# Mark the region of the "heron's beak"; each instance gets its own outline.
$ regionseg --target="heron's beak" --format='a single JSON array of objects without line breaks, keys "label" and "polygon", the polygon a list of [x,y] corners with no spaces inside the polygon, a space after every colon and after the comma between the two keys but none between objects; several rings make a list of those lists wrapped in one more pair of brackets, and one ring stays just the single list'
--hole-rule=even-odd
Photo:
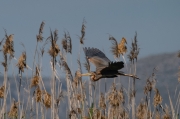
[{"label": "heron's beak", "polygon": [[81,76],[91,76],[93,74],[89,73],[83,73],[85,74],[81,74]]}]

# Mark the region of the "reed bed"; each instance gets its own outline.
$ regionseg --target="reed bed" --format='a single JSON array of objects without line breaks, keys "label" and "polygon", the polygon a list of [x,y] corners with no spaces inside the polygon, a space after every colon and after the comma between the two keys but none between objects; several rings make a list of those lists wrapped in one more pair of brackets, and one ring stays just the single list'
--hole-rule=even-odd
[{"label": "reed bed", "polygon": [[[0,89],[0,97],[1,101],[0,108],[0,119],[9,119],[7,118],[16,119],[35,119],[48,119],[46,118],[57,119],[67,118],[72,119],[179,119],[180,97],[180,91],[177,89],[174,102],[167,89],[168,94],[166,98],[170,99],[168,104],[163,105],[163,98],[160,92],[156,86],[157,82],[156,75],[156,67],[147,80],[143,90],[137,90],[145,93],[139,104],[136,103],[137,96],[136,95],[137,91],[136,83],[146,79],[135,80],[135,78],[131,77],[127,80],[128,86],[124,87],[119,80],[119,79],[123,80],[124,77],[116,77],[109,88],[105,78],[95,82],[80,75],[84,72],[83,69],[85,66],[86,72],[90,72],[91,65],[86,56],[84,62],[80,61],[81,57],[85,57],[81,53],[82,47],[85,43],[86,23],[85,19],[83,19],[82,25],[80,30],[81,34],[79,37],[79,55],[77,59],[72,59],[72,40],[69,32],[65,31],[62,39],[59,39],[58,30],[50,30],[50,36],[46,38],[43,37],[43,30],[46,30],[44,21],[40,24],[39,31],[36,37],[36,46],[33,61],[33,66],[29,66],[26,61],[28,58],[24,44],[22,44],[24,50],[17,60],[15,54],[14,56],[15,49],[13,45],[14,40],[13,38],[13,34],[8,35],[6,29],[4,39],[0,42],[1,52],[5,60],[1,62],[4,69],[4,74]],[[125,63],[126,71],[131,74],[137,75],[138,55],[140,51],[137,38],[137,33],[135,33],[134,38],[130,44],[131,44],[130,48],[127,47],[127,40],[124,36],[119,42],[113,36],[109,36],[112,46],[110,50],[115,59],[119,61],[121,56]],[[50,65],[51,73],[49,73],[49,79],[50,91],[46,86],[42,74],[43,56],[46,52],[50,57]],[[13,70],[18,70],[18,77],[13,73],[15,83],[12,83],[8,78],[8,70],[13,59],[16,65],[13,65]],[[73,75],[72,62],[68,62],[70,57],[72,61],[78,64],[78,68]],[[25,75],[26,70],[32,71],[31,77]],[[10,85],[15,85],[17,91],[15,92],[10,89]],[[64,102],[67,107],[63,107],[63,113],[61,107]],[[180,82],[180,72],[178,74],[177,80]],[[12,92],[19,98],[14,99]],[[7,101],[9,96],[10,98],[11,105]],[[126,55],[129,60],[129,63],[125,58]],[[45,48],[49,50],[45,52]],[[180,52],[177,56],[180,57]]]}]

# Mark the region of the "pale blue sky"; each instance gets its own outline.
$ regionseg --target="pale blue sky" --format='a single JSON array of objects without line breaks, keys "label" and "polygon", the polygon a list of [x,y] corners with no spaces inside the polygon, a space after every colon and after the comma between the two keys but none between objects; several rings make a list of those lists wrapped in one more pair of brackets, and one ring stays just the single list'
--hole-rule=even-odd
[{"label": "pale blue sky", "polygon": [[[141,58],[149,55],[154,54],[170,52],[177,52],[180,48],[180,1],[176,0],[172,1],[167,0],[149,1],[141,1],[143,0],[133,1],[118,0],[110,1],[98,0],[90,1],[84,0],[68,1],[62,0],[64,1],[56,0],[52,1],[48,0],[33,0],[25,1],[21,0],[17,1],[13,0],[9,1],[0,1],[0,39],[4,38],[4,32],[3,28],[6,29],[8,34],[14,34],[15,56],[18,58],[23,49],[20,43],[23,42],[26,48],[28,56],[27,59],[29,63],[32,63],[32,59],[36,43],[36,35],[38,31],[40,24],[43,20],[45,23],[44,32],[43,36],[46,38],[50,35],[49,31],[50,27],[53,30],[58,29],[59,36],[59,40],[61,40],[63,36],[65,30],[69,31],[72,39],[73,45],[73,64],[76,63],[77,56],[79,49],[79,41],[77,35],[80,35],[81,26],[82,24],[83,18],[85,18],[87,22],[86,27],[85,46],[90,47],[96,47],[104,51],[111,60],[114,60],[110,52],[111,43],[108,39],[110,34],[115,37],[118,41],[124,36],[127,40],[129,49],[136,30],[138,34],[138,39],[139,47],[141,48],[139,57]],[[49,56],[45,54],[45,60],[49,61]],[[84,58],[83,53],[80,57]],[[2,62],[2,54],[0,58]],[[47,53],[48,48],[46,48]]]}]

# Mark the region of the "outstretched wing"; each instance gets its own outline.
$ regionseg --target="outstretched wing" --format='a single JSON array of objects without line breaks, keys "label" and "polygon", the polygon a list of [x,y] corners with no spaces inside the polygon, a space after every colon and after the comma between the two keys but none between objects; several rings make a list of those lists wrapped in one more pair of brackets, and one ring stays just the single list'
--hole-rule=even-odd
[{"label": "outstretched wing", "polygon": [[103,69],[101,71],[102,74],[114,71],[115,71],[119,72],[117,71],[123,68],[124,68],[124,64],[121,60],[120,62],[110,62],[108,66],[109,67],[106,67]]},{"label": "outstretched wing", "polygon": [[96,71],[99,71],[103,69],[108,66],[110,61],[105,55],[103,52],[96,48],[85,48],[87,47],[83,48],[85,54],[87,59],[96,66]]}]

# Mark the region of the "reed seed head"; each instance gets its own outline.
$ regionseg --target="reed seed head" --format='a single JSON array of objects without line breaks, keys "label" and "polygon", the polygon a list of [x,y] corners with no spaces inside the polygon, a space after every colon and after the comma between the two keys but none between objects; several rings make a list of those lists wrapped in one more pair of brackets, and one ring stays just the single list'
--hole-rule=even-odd
[{"label": "reed seed head", "polygon": [[55,43],[52,44],[54,45],[50,47],[49,52],[50,56],[52,57],[56,57],[58,54],[60,50],[59,46]]},{"label": "reed seed head", "polygon": [[162,117],[164,118],[162,119],[172,119],[170,113],[169,109],[167,105],[165,105],[164,113]]},{"label": "reed seed head", "polygon": [[148,93],[152,91],[153,87],[153,81],[150,81],[149,77],[146,82],[146,86],[144,88],[144,94],[148,95]]},{"label": "reed seed head", "polygon": [[106,110],[106,107],[105,98],[103,93],[101,93],[99,101],[99,107],[104,110],[105,108]]},{"label": "reed seed head", "polygon": [[71,38],[69,32],[65,33],[67,32],[64,33],[64,38],[63,38],[61,43],[63,47],[64,50],[68,53],[72,53],[72,47]]},{"label": "reed seed head", "polygon": [[78,85],[80,81],[81,75],[81,73],[78,69],[75,73],[75,78],[74,76],[72,84],[74,89],[77,89],[78,87]]},{"label": "reed seed head", "polygon": [[122,88],[120,91],[117,91],[115,84],[113,82],[112,88],[111,86],[111,90],[108,94],[108,100],[111,106],[116,107],[123,103],[124,103],[124,96]]},{"label": "reed seed head", "polygon": [[31,80],[31,87],[38,86],[39,84],[40,78],[39,73],[39,69],[36,65],[36,70],[35,75]]},{"label": "reed seed head", "polygon": [[17,118],[18,116],[18,106],[19,102],[15,102],[15,100],[12,104],[9,112],[8,115],[9,118]]},{"label": "reed seed head", "polygon": [[85,57],[85,61],[84,66],[87,71],[90,72],[90,64],[88,59],[86,58],[88,57]]},{"label": "reed seed head", "polygon": [[45,91],[43,91],[43,104],[44,104],[46,108],[50,108],[51,106],[51,95]]},{"label": "reed seed head", "polygon": [[43,39],[42,35],[40,34],[38,35],[36,35],[37,42],[39,42],[40,40],[40,43]]},{"label": "reed seed head", "polygon": [[163,99],[162,98],[160,94],[158,89],[155,89],[154,101],[153,104],[154,102],[154,107],[155,107],[160,104],[161,104]]},{"label": "reed seed head", "polygon": [[127,42],[125,38],[124,39],[124,36],[118,45],[118,54],[122,54],[122,55],[126,53],[127,52],[127,48],[125,44],[127,44]]},{"label": "reed seed head", "polygon": [[0,89],[0,98],[4,98],[4,92],[5,86],[1,86]]},{"label": "reed seed head", "polygon": [[66,52],[67,52],[67,40],[66,39],[62,39],[62,42],[61,43]]},{"label": "reed seed head", "polygon": [[84,39],[85,35],[85,28],[86,28],[85,24],[86,22],[84,18],[83,20],[82,27],[81,28],[81,32],[80,43],[83,44],[84,44],[84,43],[85,37]]},{"label": "reed seed head", "polygon": [[76,99],[79,101],[84,101],[85,99],[85,95],[83,94],[76,94]]},{"label": "reed seed head", "polygon": [[74,109],[70,111],[69,116],[70,119],[79,119],[77,117],[77,113]]},{"label": "reed seed head", "polygon": [[160,112],[156,109],[154,117],[156,119],[161,119],[161,117]]},{"label": "reed seed head", "polygon": [[120,118],[121,119],[129,119],[129,115],[127,111],[122,107],[120,107],[118,113],[118,114]]},{"label": "reed seed head", "polygon": [[133,64],[135,60],[136,62],[137,60],[137,59],[139,52],[140,49],[137,44],[137,33],[135,33],[134,40],[132,42],[131,50],[129,54],[128,53],[129,62],[130,60]]},{"label": "reed seed head", "polygon": [[110,36],[109,39],[110,40],[112,41],[111,51],[114,56],[118,58],[120,57],[118,46],[118,43],[116,39],[112,36]]},{"label": "reed seed head", "polygon": [[117,93],[120,103],[124,103],[123,104],[125,103],[125,98],[123,88],[121,86],[121,88]]},{"label": "reed seed head", "polygon": [[58,32],[57,34],[58,30],[55,30],[53,34],[51,30],[50,31],[50,37],[48,37],[48,41],[49,39],[51,43],[51,46],[48,52],[51,57],[56,58],[57,54],[58,55],[60,51],[60,49],[57,43],[56,43],[58,39]]},{"label": "reed seed head", "polygon": [[39,86],[38,86],[35,91],[35,96],[36,102],[41,102],[42,98],[42,91],[41,91]]},{"label": "reed seed head", "polygon": [[42,22],[39,29],[39,34],[37,36],[36,34],[37,42],[41,41],[40,42],[44,39],[43,38],[42,36],[45,23],[42,21]]},{"label": "reed seed head", "polygon": [[132,90],[131,88],[130,92],[129,96],[130,94],[130,99],[134,98],[136,95],[136,90]]},{"label": "reed seed head", "polygon": [[137,119],[145,119],[148,113],[147,104],[146,106],[145,102],[141,102],[137,107],[136,111],[136,115]]},{"label": "reed seed head", "polygon": [[3,46],[3,53],[6,54],[10,54],[11,57],[14,57],[14,51],[15,53],[14,48],[13,38],[14,34],[12,34],[8,36],[7,37],[7,33],[6,36],[5,34],[6,38],[5,42]]},{"label": "reed seed head", "polygon": [[127,52],[127,48],[125,44],[127,44],[127,42],[125,38],[123,37],[119,44],[118,43],[116,39],[112,36],[110,36],[109,39],[110,40],[112,41],[111,51],[116,58],[119,58],[121,56],[119,55],[123,55]]},{"label": "reed seed head", "polygon": [[39,34],[43,33],[43,31],[45,23],[43,20],[42,22],[39,29]]},{"label": "reed seed head", "polygon": [[19,58],[18,61],[17,66],[19,69],[19,73],[22,72],[24,72],[24,68],[26,68],[26,52],[23,52]]},{"label": "reed seed head", "polygon": [[93,109],[93,119],[101,119],[101,111],[98,109]]},{"label": "reed seed head", "polygon": [[31,80],[31,87],[38,86],[40,78],[39,76],[34,76]]}]

